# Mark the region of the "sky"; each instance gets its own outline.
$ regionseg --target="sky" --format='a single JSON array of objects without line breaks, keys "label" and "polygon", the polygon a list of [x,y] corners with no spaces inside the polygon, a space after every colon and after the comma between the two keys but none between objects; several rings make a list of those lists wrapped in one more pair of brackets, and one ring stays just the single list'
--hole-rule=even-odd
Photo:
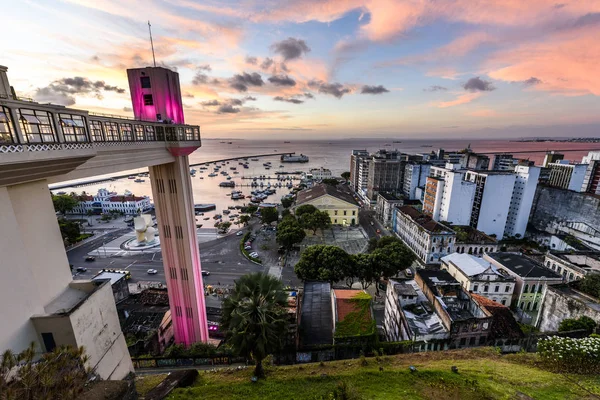
[{"label": "sky", "polygon": [[326,139],[365,137],[415,138],[483,138],[599,136],[600,128],[600,0],[204,0],[15,0],[2,6],[0,64],[8,67],[9,80],[20,96],[104,113],[132,115],[126,69],[153,65],[147,22],[151,21],[157,64],[179,71],[187,123],[201,125],[203,138]]}]

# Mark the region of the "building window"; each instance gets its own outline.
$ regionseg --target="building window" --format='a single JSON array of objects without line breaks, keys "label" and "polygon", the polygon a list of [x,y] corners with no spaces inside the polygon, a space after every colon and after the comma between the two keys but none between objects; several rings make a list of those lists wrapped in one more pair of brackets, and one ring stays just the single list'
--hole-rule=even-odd
[{"label": "building window", "polygon": [[24,135],[28,143],[53,143],[58,142],[55,133],[52,120],[52,116],[49,112],[29,109],[20,109],[19,111],[21,124]]},{"label": "building window", "polygon": [[154,126],[148,125],[145,127],[146,135],[146,139],[149,141],[154,141],[155,139],[155,131]]},{"label": "building window", "polygon": [[119,141],[120,139],[118,127],[118,124],[114,122],[105,122],[104,124],[106,136],[106,140],[109,141]]},{"label": "building window", "polygon": [[11,118],[10,111],[7,107],[0,106],[0,144],[10,144],[18,142],[16,137],[15,130],[13,123]]},{"label": "building window", "polygon": [[521,302],[520,305],[519,309],[520,308],[522,311],[524,308],[524,302]]},{"label": "building window", "polygon": [[466,338],[461,338],[459,344],[459,346],[464,346],[466,343]]},{"label": "building window", "polygon": [[342,215],[346,216],[347,215],[347,211],[345,210],[344,209],[344,214]]},{"label": "building window", "polygon": [[538,293],[541,293],[543,288],[543,285],[541,284],[539,284],[538,289]]},{"label": "building window", "polygon": [[490,286],[486,285],[485,284],[483,292],[486,293],[488,292],[489,288],[489,287]]},{"label": "building window", "polygon": [[356,210],[353,210],[352,213],[353,216],[357,215],[356,214]]},{"label": "building window", "polygon": [[527,302],[526,310],[529,311],[531,308],[531,302]]},{"label": "building window", "polygon": [[121,137],[122,141],[133,141],[134,139],[131,124],[125,123],[121,124],[120,125]]},{"label": "building window", "polygon": [[473,290],[475,292],[479,291],[478,290],[478,285],[474,285]]},{"label": "building window", "polygon": [[150,78],[147,76],[142,76],[140,79],[141,84],[141,88],[151,88]]},{"label": "building window", "polygon": [[138,141],[145,141],[144,126],[142,125],[134,125],[135,136],[135,140]]},{"label": "building window", "polygon": [[501,302],[502,305],[506,305],[506,301],[504,298]]},{"label": "building window", "polygon": [[338,214],[338,210],[334,210],[334,215],[337,216]]},{"label": "building window", "polygon": [[484,336],[480,336],[479,339],[479,344],[480,346],[484,345],[486,341],[486,337]]},{"label": "building window", "polygon": [[334,223],[337,224],[338,222],[337,217],[335,220],[334,218]]},{"label": "building window", "polygon": [[557,266],[557,272],[560,274],[562,270],[563,269],[559,266],[558,268]]},{"label": "building window", "polygon": [[41,333],[42,338],[46,352],[52,352],[56,348],[56,344],[52,333],[42,332],[44,333]]},{"label": "building window", "polygon": [[536,285],[534,285],[536,284],[532,285],[531,289],[531,293],[535,293],[536,291]]},{"label": "building window", "polygon": [[103,132],[102,123],[99,121],[90,121],[90,127],[93,141],[97,142],[101,142],[104,141],[104,136]]},{"label": "building window", "polygon": [[153,98],[152,94],[145,94],[144,96],[143,94],[144,105],[146,106],[153,105]]},{"label": "building window", "polygon": [[569,272],[569,279],[567,280],[572,281],[574,277],[574,276],[575,275],[571,272],[570,274]]},{"label": "building window", "polygon": [[89,142],[88,138],[86,125],[84,117],[80,115],[76,115],[70,114],[59,113],[59,118],[64,137],[66,142]]},{"label": "building window", "polygon": [[509,292],[510,288],[510,285],[507,285],[505,288],[505,293]]},{"label": "building window", "polygon": [[500,286],[496,285],[498,286],[495,286],[494,292],[499,292]]},{"label": "building window", "polygon": [[537,310],[538,306],[538,302],[535,302],[533,305],[533,310]]},{"label": "building window", "polygon": [[476,341],[476,338],[475,337],[471,337],[469,340],[469,345],[471,346],[475,345]]},{"label": "building window", "polygon": [[529,289],[529,285],[527,283],[524,288],[523,293],[528,293]]}]

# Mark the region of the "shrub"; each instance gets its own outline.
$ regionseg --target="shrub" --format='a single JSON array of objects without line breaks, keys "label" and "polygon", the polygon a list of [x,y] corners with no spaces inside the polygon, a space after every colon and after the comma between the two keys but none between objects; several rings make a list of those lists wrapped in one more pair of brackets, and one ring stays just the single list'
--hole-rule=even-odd
[{"label": "shrub", "polygon": [[596,326],[596,322],[593,319],[586,316],[583,316],[578,319],[564,319],[560,324],[558,330],[560,332],[570,331],[577,330],[585,330],[589,332],[592,332]]},{"label": "shrub", "polygon": [[580,373],[596,373],[600,372],[600,339],[591,337],[580,339],[576,339],[565,337],[552,336],[539,341],[538,346],[538,352],[541,358],[548,366],[561,372]]}]

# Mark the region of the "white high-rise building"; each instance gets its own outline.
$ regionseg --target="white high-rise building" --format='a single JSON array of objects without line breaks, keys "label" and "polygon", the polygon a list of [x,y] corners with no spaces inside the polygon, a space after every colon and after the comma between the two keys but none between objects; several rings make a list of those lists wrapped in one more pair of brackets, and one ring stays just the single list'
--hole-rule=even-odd
[{"label": "white high-rise building", "polygon": [[511,199],[508,217],[504,233],[507,236],[524,235],[526,229],[536,190],[541,169],[540,167],[530,166],[516,166],[515,171],[516,177]]},{"label": "white high-rise building", "polygon": [[416,163],[407,163],[404,171],[403,194],[410,200],[420,199],[417,195],[417,188],[425,188],[427,178],[429,175],[431,166],[430,164]]}]

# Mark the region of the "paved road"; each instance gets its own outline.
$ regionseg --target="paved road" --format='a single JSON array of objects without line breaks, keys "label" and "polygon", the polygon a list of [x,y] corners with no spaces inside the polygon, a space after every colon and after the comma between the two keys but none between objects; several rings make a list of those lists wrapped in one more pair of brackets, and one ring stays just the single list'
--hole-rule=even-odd
[{"label": "paved road", "polygon": [[[85,258],[88,253],[96,249],[101,249],[103,242],[113,240],[130,231],[129,229],[122,229],[93,240],[79,247],[67,252],[69,262],[75,267],[86,267],[88,271],[76,274],[75,279],[89,279],[105,268],[124,270],[129,270],[133,276],[130,282],[148,281],[165,283],[165,278],[161,253],[142,253],[135,255],[124,256],[98,257],[92,262],[86,262]],[[200,243],[200,250],[202,269],[210,272],[210,276],[204,276],[204,283],[212,285],[218,284],[225,285],[233,285],[234,280],[243,275],[249,273],[269,270],[266,267],[252,263],[239,252],[239,242],[241,238],[233,233],[225,237],[208,242]],[[157,270],[157,274],[151,276],[147,272],[148,268]]]}]

